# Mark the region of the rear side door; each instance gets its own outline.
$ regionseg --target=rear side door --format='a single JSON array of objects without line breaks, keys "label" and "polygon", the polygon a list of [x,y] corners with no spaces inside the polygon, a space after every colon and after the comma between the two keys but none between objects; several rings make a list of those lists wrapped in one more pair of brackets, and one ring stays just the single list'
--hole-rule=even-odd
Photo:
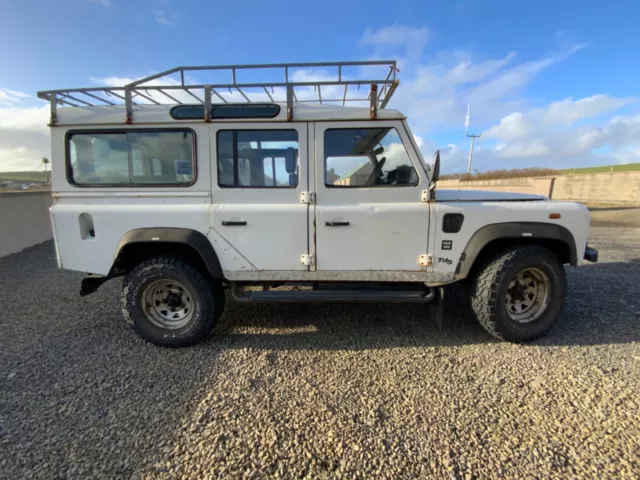
[{"label": "rear side door", "polygon": [[307,123],[249,123],[211,125],[212,197],[212,228],[228,242],[228,247],[221,255],[240,255],[258,271],[305,271],[309,268],[301,262],[301,255],[308,254],[308,205],[300,202],[301,192],[308,190]]},{"label": "rear side door", "polygon": [[429,205],[421,200],[421,191],[428,188],[428,181],[416,152],[401,121],[363,121],[359,122],[315,123],[315,129],[316,249],[318,271],[351,271],[362,272],[362,277],[375,278],[375,272],[414,272],[426,269],[419,264],[421,255],[426,255],[429,229]]}]

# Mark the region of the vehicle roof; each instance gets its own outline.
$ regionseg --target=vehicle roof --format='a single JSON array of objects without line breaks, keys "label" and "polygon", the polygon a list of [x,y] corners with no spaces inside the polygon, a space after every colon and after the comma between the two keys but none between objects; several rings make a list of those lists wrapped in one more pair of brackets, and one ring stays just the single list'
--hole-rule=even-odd
[{"label": "vehicle roof", "polygon": [[[99,106],[63,107],[58,109],[58,125],[123,124],[125,119],[125,112],[121,105],[107,105]],[[293,121],[325,121],[329,120],[338,121],[370,120],[370,108],[326,104],[296,103],[294,109],[294,116]],[[146,124],[169,123],[179,125],[199,122],[199,120],[177,120],[171,117],[170,110],[177,105],[148,105],[144,104],[136,106],[133,117],[133,125]],[[265,123],[287,121],[287,108],[286,103],[274,102],[280,106],[280,110],[277,116],[273,118],[250,118],[212,119],[212,123],[258,122]],[[396,119],[405,119],[404,115],[397,110],[385,109],[378,109],[377,114],[377,120]]]}]

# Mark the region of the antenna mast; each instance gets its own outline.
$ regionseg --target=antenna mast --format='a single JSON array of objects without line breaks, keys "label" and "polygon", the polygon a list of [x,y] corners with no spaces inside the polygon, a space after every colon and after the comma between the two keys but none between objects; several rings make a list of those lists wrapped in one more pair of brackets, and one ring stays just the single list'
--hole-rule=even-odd
[{"label": "antenna mast", "polygon": [[470,117],[470,104],[468,104],[465,126],[465,131],[466,137],[471,138],[470,150],[468,160],[468,175],[471,175],[472,162],[474,147],[476,138],[480,138],[482,134],[469,134],[468,132]]}]

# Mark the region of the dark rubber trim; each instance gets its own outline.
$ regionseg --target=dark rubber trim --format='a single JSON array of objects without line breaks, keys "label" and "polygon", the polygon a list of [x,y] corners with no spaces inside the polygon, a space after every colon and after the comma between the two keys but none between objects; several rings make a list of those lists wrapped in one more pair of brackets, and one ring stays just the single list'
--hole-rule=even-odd
[{"label": "dark rubber trim", "polygon": [[165,227],[159,228],[145,228],[135,229],[128,232],[122,237],[117,247],[114,262],[115,264],[123,248],[127,245],[146,242],[161,243],[170,243],[185,244],[190,246],[196,250],[200,255],[212,277],[218,279],[224,279],[222,268],[217,255],[211,243],[204,234],[196,230],[179,228]]},{"label": "dark rubber trim", "polygon": [[570,264],[574,266],[577,265],[577,257],[575,239],[569,230],[562,226],[552,224],[532,222],[510,222],[487,225],[476,231],[467,244],[461,256],[455,272],[457,279],[466,278],[468,275],[478,255],[486,245],[495,240],[512,238],[525,239],[548,239],[559,240],[568,245],[570,252]]},{"label": "dark rubber trim", "polygon": [[85,296],[95,292],[101,285],[110,279],[110,276],[93,275],[89,275],[82,279],[81,283],[80,296]]},{"label": "dark rubber trim", "polygon": [[587,245],[584,255],[584,260],[586,260],[593,263],[597,263],[598,261],[598,250],[594,248]]}]

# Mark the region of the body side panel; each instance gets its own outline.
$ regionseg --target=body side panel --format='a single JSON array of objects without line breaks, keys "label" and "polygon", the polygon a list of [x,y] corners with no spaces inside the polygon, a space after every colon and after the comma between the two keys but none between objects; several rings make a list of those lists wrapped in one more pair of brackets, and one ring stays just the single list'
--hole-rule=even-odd
[{"label": "body side panel", "polygon": [[[576,264],[580,264],[587,239],[589,224],[588,210],[583,205],[570,202],[536,201],[514,202],[436,202],[432,204],[436,213],[431,232],[434,240],[433,251],[434,263],[433,268],[434,272],[455,272],[461,256],[476,233],[488,225],[505,224],[520,224],[520,229],[500,230],[501,239],[514,235],[518,238],[536,238],[536,235],[545,235],[544,238],[568,239],[569,237],[561,232],[568,231],[573,240],[577,254]],[[460,231],[456,233],[443,233],[442,225],[445,213],[458,213],[464,215],[464,220]],[[549,219],[549,213],[560,213],[562,218],[555,220]],[[527,223],[542,226],[542,228],[525,228]],[[549,233],[555,226],[557,234]],[[550,224],[551,230],[545,227]]]}]

